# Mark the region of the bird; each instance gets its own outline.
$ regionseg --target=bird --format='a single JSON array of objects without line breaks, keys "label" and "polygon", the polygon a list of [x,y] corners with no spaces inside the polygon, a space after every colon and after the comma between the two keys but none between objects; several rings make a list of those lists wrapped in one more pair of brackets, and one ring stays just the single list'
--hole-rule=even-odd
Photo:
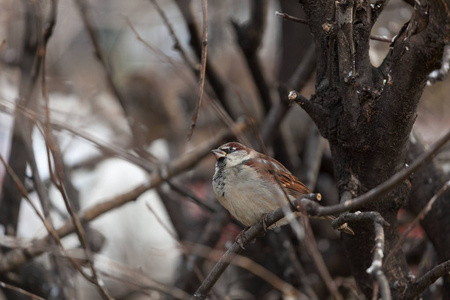
[{"label": "bird", "polygon": [[[211,150],[216,159],[215,170],[212,182],[213,190],[219,203],[236,219],[245,226],[249,227],[260,221],[264,221],[265,216],[285,204],[311,192],[306,186],[285,167],[281,163],[269,156],[258,152],[237,142],[229,142],[215,149]],[[267,228],[271,229],[287,224],[287,219],[283,218]],[[349,234],[355,234],[345,223],[340,230]],[[335,216],[326,216],[327,219],[334,220]],[[301,212],[295,212],[298,216]]]}]

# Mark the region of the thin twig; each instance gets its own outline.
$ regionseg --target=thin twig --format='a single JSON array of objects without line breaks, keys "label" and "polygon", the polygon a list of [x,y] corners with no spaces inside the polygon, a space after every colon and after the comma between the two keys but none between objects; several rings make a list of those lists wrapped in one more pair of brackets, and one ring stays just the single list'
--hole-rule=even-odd
[{"label": "thin twig", "polygon": [[[246,270],[252,273],[267,282],[287,296],[296,296],[295,300],[296,299],[308,299],[308,297],[298,290],[295,287],[279,278],[279,277],[270,271],[254,261],[247,257],[239,255],[236,255],[227,263],[237,266]],[[217,262],[221,260],[224,256],[224,252],[218,250],[212,249],[203,245],[195,244],[190,245],[192,255],[201,256],[213,261]],[[195,299],[199,299],[195,294],[194,296]]]},{"label": "thin twig", "polygon": [[428,288],[432,284],[438,279],[450,273],[450,259],[438,265],[431,270],[425,274],[419,279],[408,287],[405,292],[405,296],[402,298],[406,300],[414,299]]},{"label": "thin twig", "polygon": [[323,258],[321,254],[318,249],[317,243],[314,236],[309,220],[306,216],[302,216],[302,222],[303,220],[306,242],[306,246],[308,251],[311,256],[319,274],[328,290],[333,298],[333,299],[338,300],[342,300],[343,298],[339,291],[337,286],[330,274]]},{"label": "thin twig", "polygon": [[199,83],[199,93],[198,102],[195,109],[192,119],[191,127],[188,134],[188,140],[190,140],[193,134],[196,123],[198,118],[199,110],[201,106],[203,98],[204,90],[205,78],[206,70],[207,54],[208,32],[208,27],[207,0],[202,0],[202,17],[203,21],[202,28],[203,26],[202,35],[202,41],[201,64],[201,69]]},{"label": "thin twig", "polygon": [[0,281],[0,287],[15,291],[31,298],[37,300],[45,300],[45,299],[38,296],[25,290],[20,288],[6,283],[2,281]]},{"label": "thin twig", "polygon": [[[71,259],[61,242],[60,238],[60,234],[53,228],[52,224],[45,219],[39,211],[39,210],[30,198],[27,191],[25,187],[18,177],[9,165],[7,164],[2,155],[0,155],[0,160],[8,174],[9,174],[14,181],[21,194],[29,204],[32,208],[35,213],[41,221],[49,234],[44,241],[37,242],[30,247],[33,248],[37,248],[38,251],[44,252],[45,247],[42,247],[43,242],[44,243],[51,237],[56,243],[60,248],[64,254],[68,257],[70,262],[79,273],[90,282],[93,282],[89,275],[84,272],[75,260]],[[20,252],[25,252],[24,255],[26,255],[29,248],[20,250]],[[6,254],[9,255],[14,255],[15,251],[11,251]]]},{"label": "thin twig", "polygon": [[[286,20],[296,22],[298,23],[307,25],[308,23],[308,21],[307,20],[296,17],[293,16],[286,13],[281,13],[277,11],[275,12],[276,16],[277,16],[281,17]],[[393,42],[393,39],[389,38],[384,36],[370,35],[370,39],[384,42],[391,43]]]},{"label": "thin twig", "polygon": [[403,233],[397,242],[388,255],[385,260],[385,265],[387,265],[401,247],[405,240],[406,240],[407,236],[415,227],[426,215],[432,208],[434,204],[445,191],[449,188],[450,188],[450,180],[443,185],[443,186],[430,200],[427,205],[423,208],[413,221]]},{"label": "thin twig", "polygon": [[287,249],[289,256],[289,261],[292,265],[292,267],[295,271],[295,272],[307,294],[308,298],[312,300],[318,300],[318,296],[312,287],[312,284],[310,279],[307,275],[296,253],[294,246],[292,242],[289,238],[282,239],[283,245]]},{"label": "thin twig", "polygon": [[188,198],[189,199],[200,207],[208,211],[209,212],[214,212],[215,208],[208,203],[204,201],[201,200],[186,189],[185,189],[181,187],[176,183],[168,179],[167,183],[173,191],[174,191],[183,196]]},{"label": "thin twig", "polygon": [[183,48],[181,43],[176,34],[164,11],[163,11],[159,5],[156,0],[150,0],[156,9],[161,18],[168,29],[171,36],[174,41],[174,48],[180,53],[183,60],[186,65],[192,70],[193,74],[197,73],[198,71],[199,70],[195,69],[194,64],[191,62]]},{"label": "thin twig", "polygon": [[[112,154],[138,166],[149,172],[153,172],[155,168],[155,162],[150,162],[134,155],[128,152],[114,143],[110,143],[102,141],[86,132],[82,132],[79,128],[75,128],[64,122],[53,120],[49,120],[52,129],[59,131],[66,131],[75,136],[77,136],[91,143],[98,148],[105,154]],[[27,118],[45,124],[46,122],[46,118],[41,116],[24,106],[17,106],[17,112],[21,113]],[[1,110],[9,114],[14,114],[14,108],[4,103],[0,103],[0,110]]]},{"label": "thin twig", "polygon": [[291,21],[292,21],[303,24],[307,25],[308,23],[308,21],[297,17],[295,17],[286,13],[281,13],[277,11],[276,10],[275,15],[281,17],[286,20]]},{"label": "thin twig", "polygon": [[58,145],[54,143],[51,130],[49,129],[46,133],[46,142],[52,156],[54,164],[55,164],[56,176],[51,176],[53,183],[59,191],[63,199],[66,209],[70,215],[73,226],[85,255],[87,262],[92,274],[91,282],[94,284],[103,299],[108,300],[112,299],[106,290],[101,280],[98,276],[92,256],[90,254],[90,250],[86,238],[86,233],[80,221],[79,217],[73,209],[67,193],[66,184],[64,180],[66,177],[64,174],[63,160]]},{"label": "thin twig", "polygon": [[102,48],[98,37],[92,22],[88,15],[87,8],[87,4],[86,0],[76,0],[75,2],[77,6],[84,25],[88,33],[90,39],[95,51],[95,55],[98,60],[103,68],[106,79],[107,84],[121,107],[125,115],[125,117],[135,139],[137,139],[140,137],[140,133],[138,129],[133,124],[128,110],[126,102],[116,83],[114,78],[114,74],[112,66],[108,60],[107,56],[104,52]]},{"label": "thin twig", "polygon": [[[190,44],[197,58],[201,61],[203,47],[196,18],[192,10],[191,6],[191,1],[181,0],[174,0],[179,9],[187,25],[187,29],[190,35]],[[230,96],[230,92],[228,88],[218,74],[217,69],[210,59],[206,59],[206,76],[217,98],[222,105],[224,110],[231,116],[232,111],[231,107],[232,99]]]},{"label": "thin twig", "polygon": [[[40,54],[42,58],[41,63],[41,84],[42,96],[44,100],[45,123],[44,130],[46,133],[50,132],[50,120],[49,97],[46,81],[46,68],[47,46],[48,42],[52,36],[57,19],[58,0],[51,0],[50,13],[47,21],[44,23],[42,36],[43,40],[41,47]],[[45,188],[36,165],[35,156],[32,150],[29,156],[29,162],[33,172],[33,179],[35,184],[35,188],[41,200],[44,216],[47,220],[53,229],[54,225],[50,216],[50,210],[51,204],[47,190]],[[51,261],[54,270],[60,282],[64,283],[63,286],[64,291],[69,297],[74,294],[73,289],[69,283],[70,278],[69,271],[61,266],[60,262],[56,259],[55,255],[50,255]],[[47,146],[47,155],[49,172],[52,173],[52,165],[49,153],[49,149]],[[52,241],[56,246],[59,242]]]},{"label": "thin twig", "polygon": [[387,180],[381,184],[362,195],[359,196],[353,199],[347,200],[340,204],[329,206],[320,206],[315,202],[305,199],[302,202],[302,206],[306,208],[307,215],[316,216],[321,216],[339,214],[347,211],[360,209],[367,204],[390,191],[394,187],[402,182],[411,174],[415,172],[426,163],[430,161],[435,155],[450,139],[450,130],[425,152],[418,157],[412,164],[392,176]]},{"label": "thin twig", "polygon": [[239,25],[236,21],[232,20],[231,21],[237,37],[237,42],[243,54],[246,61],[259,95],[265,114],[269,112],[273,102],[272,92],[259,58],[257,54],[263,39],[266,22],[266,18],[268,6],[268,0],[252,0],[250,3],[250,17],[248,21],[241,25]]}]

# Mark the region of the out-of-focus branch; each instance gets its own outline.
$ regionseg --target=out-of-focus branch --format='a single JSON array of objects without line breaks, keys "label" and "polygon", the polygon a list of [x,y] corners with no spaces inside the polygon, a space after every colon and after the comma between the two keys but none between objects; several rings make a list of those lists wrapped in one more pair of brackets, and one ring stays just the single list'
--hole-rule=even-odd
[{"label": "out-of-focus branch", "polygon": [[95,54],[103,68],[105,72],[107,83],[113,92],[114,96],[116,97],[125,113],[126,113],[126,106],[123,98],[114,80],[112,67],[108,61],[107,57],[104,52],[100,44],[98,37],[91,20],[88,16],[88,11],[87,4],[85,0],[76,0],[75,3],[77,4],[80,15],[85,26],[93,46],[95,51]]},{"label": "out-of-focus branch", "polygon": [[87,240],[85,231],[78,217],[78,210],[73,210],[73,205],[69,198],[67,190],[68,184],[66,180],[68,177],[65,171],[63,159],[58,145],[54,141],[51,130],[48,126],[45,137],[48,150],[50,151],[55,167],[56,174],[51,173],[52,182],[60,192],[67,210],[69,214],[75,231],[77,235],[78,239],[86,257],[87,262],[92,274],[91,281],[95,286],[103,299],[108,300],[112,299],[107,292],[98,276]]},{"label": "out-of-focus branch", "polygon": [[264,33],[266,22],[268,6],[268,1],[252,0],[250,4],[250,18],[246,23],[239,25],[236,21],[232,20],[231,21],[237,37],[237,42],[243,53],[254,82],[257,88],[266,115],[274,102],[271,96],[272,92],[258,56],[258,51],[261,45]]},{"label": "out-of-focus branch", "polygon": [[[186,249],[189,259],[185,258],[185,262],[181,265],[181,269],[175,281],[175,286],[192,294],[200,283],[202,279],[197,276],[195,272],[197,269],[201,269],[202,265],[205,260],[205,256],[198,256],[191,252],[192,249]],[[223,208],[219,208],[209,219],[207,224],[203,228],[205,230],[200,231],[200,235],[195,240],[195,244],[213,248],[215,247],[221,236],[224,228],[230,219],[228,212]]]},{"label": "out-of-focus branch", "polygon": [[[42,45],[42,13],[36,2],[23,0],[25,24],[22,55],[20,61],[20,81],[18,89],[19,98],[15,107],[22,106],[34,111],[37,106],[36,99],[33,94],[36,87],[41,66],[41,55],[39,55]],[[14,120],[10,153],[8,163],[17,175],[20,181],[24,181],[27,161],[27,156],[26,145],[30,143],[33,125],[31,121],[24,118],[18,113]],[[13,179],[7,174],[2,187],[0,206],[0,221],[5,227],[10,234],[14,234],[17,229],[17,225],[20,205],[21,195],[16,186]]]},{"label": "out-of-focus branch", "polygon": [[439,278],[449,274],[450,270],[450,260],[440,264],[428,272],[410,286],[409,286],[405,292],[403,299],[414,299],[424,291]]},{"label": "out-of-focus branch", "polygon": [[156,0],[150,0],[156,9],[161,18],[169,31],[169,32],[171,36],[174,41],[174,49],[178,50],[178,51],[181,55],[186,66],[188,66],[194,74],[198,71],[194,68],[193,64],[188,57],[188,56],[184,50],[182,45],[175,32],[169,20],[164,12],[158,4]]},{"label": "out-of-focus branch", "polygon": [[[228,130],[224,130],[216,135],[214,138],[169,164],[160,168],[151,175],[149,181],[136,187],[130,191],[112,198],[112,199],[102,202],[88,209],[83,212],[79,213],[78,217],[81,224],[85,224],[110,211],[136,199],[142,194],[148,190],[156,187],[165,181],[185,171],[190,169],[194,166],[203,158],[210,153],[210,150],[219,145],[225,140],[231,137],[232,133]],[[42,245],[47,243],[49,237],[47,236],[37,241],[32,247],[21,250],[13,250],[0,257],[0,272],[4,272],[12,269],[22,264],[31,258],[39,255],[43,253]],[[74,232],[75,230],[73,223],[69,221],[55,231],[59,237],[63,237]],[[235,129],[240,132],[246,128],[245,123],[237,123]]]},{"label": "out-of-focus branch", "polygon": [[326,287],[330,293],[332,298],[336,300],[342,300],[343,298],[339,291],[337,286],[330,274],[322,256],[318,248],[309,220],[306,216],[302,216],[302,219],[305,231],[305,240],[308,251],[312,258],[317,269],[318,273],[322,279]]},{"label": "out-of-focus branch", "polygon": [[[279,290],[287,297],[292,296],[294,299],[305,300],[309,298],[290,284],[282,280],[277,276],[262,266],[256,263],[252,260],[244,256],[234,255],[232,261],[229,261],[229,264],[232,264],[247,270],[257,276],[264,280],[270,284],[275,288]],[[192,245],[193,254],[206,257],[211,260],[216,261],[221,261],[226,254],[221,251],[211,249],[202,245]],[[202,298],[198,298],[198,294],[194,294],[194,299],[204,299]]]},{"label": "out-of-focus branch", "polygon": [[385,264],[389,263],[390,259],[392,259],[397,251],[399,251],[407,236],[421,220],[423,220],[426,215],[432,208],[434,204],[445,191],[449,188],[450,188],[450,180],[446,182],[446,183],[430,200],[427,205],[423,208],[413,221],[403,233],[401,237],[399,238],[397,242],[388,255],[385,260]]},{"label": "out-of-focus branch", "polygon": [[428,80],[426,84],[431,85],[438,81],[442,81],[447,77],[450,67],[450,45],[446,45],[443,50],[442,62],[441,67],[440,69],[435,70],[428,75]]},{"label": "out-of-focus branch", "polygon": [[260,132],[262,140],[268,145],[272,144],[273,140],[278,132],[280,123],[288,113],[289,109],[290,101],[289,97],[285,97],[288,95],[287,90],[293,89],[302,90],[313,73],[315,69],[315,49],[314,45],[311,45],[307,53],[303,59],[289,79],[287,83],[282,85],[279,89],[280,101],[271,108],[263,124]]},{"label": "out-of-focus branch", "polygon": [[208,25],[207,0],[202,0],[202,17],[203,21],[202,26],[202,41],[201,62],[201,66],[199,84],[199,89],[198,94],[199,92],[198,102],[195,109],[194,113],[192,117],[192,121],[190,130],[188,134],[188,139],[191,139],[198,118],[199,110],[201,106],[203,98],[204,92],[205,76],[206,70],[207,54],[208,32]]},{"label": "out-of-focus branch", "polygon": [[[201,60],[202,46],[202,40],[199,33],[199,28],[194,15],[192,11],[191,4],[191,0],[176,0],[175,2],[177,5],[186,22],[190,36],[190,44],[195,54],[199,60]],[[230,96],[230,92],[223,81],[218,74],[216,67],[212,64],[210,59],[206,59],[206,76],[215,94],[227,113],[232,116],[231,104],[232,100]]]},{"label": "out-of-focus branch", "polygon": [[[76,0],[75,2],[78,8],[81,17],[95,51],[95,54],[101,65],[104,71],[107,83],[113,94],[119,103],[123,111],[129,126],[133,134],[135,141],[140,141],[142,138],[142,133],[139,127],[135,126],[132,120],[132,116],[129,111],[127,104],[123,96],[116,83],[114,76],[114,72],[112,66],[102,48],[98,37],[91,19],[89,18],[88,13],[88,6],[86,0]],[[138,152],[142,152],[139,142],[135,143],[138,147]]]},{"label": "out-of-focus branch", "polygon": [[[431,209],[420,222],[435,250],[438,258],[438,264],[450,260],[450,253],[448,250],[450,247],[450,218],[447,218],[450,207],[450,191],[448,191],[441,195],[439,200],[435,202]],[[442,187],[450,179],[450,175],[444,171],[441,165],[435,158],[431,163],[415,173],[411,181],[412,185],[410,195],[405,208],[417,215],[428,205],[429,201]],[[415,129],[410,135],[408,154],[408,163],[410,163],[428,149],[428,145],[424,142]],[[450,295],[450,276],[444,276],[443,293]]]},{"label": "out-of-focus branch", "polygon": [[[52,238],[59,247],[68,258],[73,267],[80,272],[80,274],[90,282],[95,284],[99,284],[94,280],[92,280],[88,274],[82,270],[82,269],[74,259],[68,255],[68,254],[61,242],[60,237],[57,232],[54,228],[53,225],[42,216],[38,209],[31,200],[24,186],[12,169],[6,162],[0,154],[0,160],[7,172],[11,177],[14,181],[21,194],[29,204],[43,224],[48,233],[48,239]],[[41,251],[46,248],[39,245]],[[14,251],[9,251],[7,255],[11,254]],[[27,251],[26,247],[23,251]]]},{"label": "out-of-focus branch", "polygon": [[0,287],[4,288],[9,289],[27,296],[35,300],[45,300],[45,299],[34,294],[17,287],[6,283],[2,281],[0,281]]}]

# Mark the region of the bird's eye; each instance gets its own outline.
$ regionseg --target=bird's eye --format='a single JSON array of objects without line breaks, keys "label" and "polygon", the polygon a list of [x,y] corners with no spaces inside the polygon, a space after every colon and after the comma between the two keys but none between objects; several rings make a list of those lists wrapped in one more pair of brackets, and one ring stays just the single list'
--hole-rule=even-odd
[{"label": "bird's eye", "polygon": [[233,152],[237,150],[236,149],[235,147],[228,147],[220,149],[222,150],[228,154]]}]

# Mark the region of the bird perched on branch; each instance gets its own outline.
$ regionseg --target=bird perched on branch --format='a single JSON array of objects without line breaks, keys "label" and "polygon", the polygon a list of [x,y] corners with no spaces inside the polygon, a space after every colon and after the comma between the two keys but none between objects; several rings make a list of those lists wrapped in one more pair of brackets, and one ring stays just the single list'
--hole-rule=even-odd
[{"label": "bird perched on branch", "polygon": [[[274,211],[281,206],[302,196],[311,193],[306,186],[278,161],[270,157],[236,142],[231,142],[221,146],[217,149],[212,150],[216,158],[215,173],[213,177],[213,189],[218,200],[231,214],[235,218],[240,222],[246,226],[251,226],[262,219],[265,215]],[[287,224],[285,217],[269,227],[269,229]],[[350,234],[355,234],[346,224],[340,230]],[[334,216],[328,216],[324,218],[335,220]],[[299,215],[300,211],[295,213]]]}]

